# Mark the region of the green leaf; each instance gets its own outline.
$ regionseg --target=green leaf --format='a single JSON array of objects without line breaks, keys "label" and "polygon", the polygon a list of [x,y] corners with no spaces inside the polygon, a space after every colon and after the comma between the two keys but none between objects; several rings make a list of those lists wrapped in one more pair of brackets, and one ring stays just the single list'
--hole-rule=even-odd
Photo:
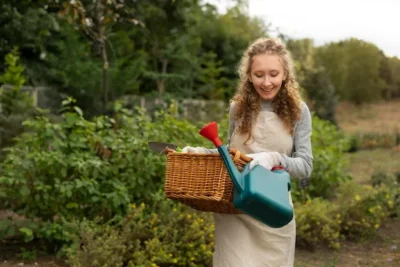
[{"label": "green leaf", "polygon": [[79,120],[80,118],[76,115],[78,114],[70,113],[66,113],[65,115],[65,119],[68,125],[71,125],[69,126],[76,124]]},{"label": "green leaf", "polygon": [[33,234],[33,233],[32,229],[24,227],[20,228],[19,231],[23,233],[27,236],[32,236]]},{"label": "green leaf", "polygon": [[25,227],[23,227],[18,230],[24,234],[24,241],[27,242],[32,241],[34,237],[32,229]]},{"label": "green leaf", "polygon": [[4,190],[0,190],[0,197],[3,198],[4,196],[4,199],[7,195],[5,191]]},{"label": "green leaf", "polygon": [[72,202],[73,203],[68,203],[66,206],[67,210],[68,209],[78,208],[78,203]]},{"label": "green leaf", "polygon": [[76,113],[80,115],[82,117],[83,116],[83,112],[82,111],[79,107],[75,106],[76,107],[73,107]]},{"label": "green leaf", "polygon": [[23,196],[28,196],[31,192],[29,188],[25,185],[23,185],[20,189],[20,194]]}]

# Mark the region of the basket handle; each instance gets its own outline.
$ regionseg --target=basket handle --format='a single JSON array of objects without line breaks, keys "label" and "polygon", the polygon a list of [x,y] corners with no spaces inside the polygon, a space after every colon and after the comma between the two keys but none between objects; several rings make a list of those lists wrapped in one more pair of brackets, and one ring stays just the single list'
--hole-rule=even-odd
[{"label": "basket handle", "polygon": [[253,160],[251,157],[249,157],[243,153],[242,153],[237,149],[233,148],[229,148],[230,153],[234,155],[234,161],[239,160],[237,159],[241,159],[246,162],[249,162]]}]

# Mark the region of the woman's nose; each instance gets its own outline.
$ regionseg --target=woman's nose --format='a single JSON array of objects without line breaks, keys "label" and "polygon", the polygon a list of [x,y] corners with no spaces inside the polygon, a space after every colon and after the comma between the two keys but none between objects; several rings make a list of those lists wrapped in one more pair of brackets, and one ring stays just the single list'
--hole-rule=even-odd
[{"label": "woman's nose", "polygon": [[271,82],[269,77],[267,75],[264,79],[263,85],[266,86],[272,85],[271,84]]}]

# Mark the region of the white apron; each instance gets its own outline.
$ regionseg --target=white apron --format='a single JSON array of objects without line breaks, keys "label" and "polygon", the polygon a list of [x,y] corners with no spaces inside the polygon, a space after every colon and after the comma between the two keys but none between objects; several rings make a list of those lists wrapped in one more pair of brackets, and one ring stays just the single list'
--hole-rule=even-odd
[{"label": "white apron", "polygon": [[[214,213],[215,229],[215,249],[213,257],[213,267],[293,267],[294,261],[296,230],[295,218],[287,225],[280,228],[272,228],[258,221],[247,215],[243,214],[238,215]],[[293,147],[293,138],[285,129],[283,124],[279,117],[272,111],[261,110],[253,128],[253,137],[244,145],[247,135],[239,135],[234,132],[231,137],[230,147],[238,149],[243,153],[247,154],[271,151],[276,151],[283,154],[290,155]],[[293,207],[290,191],[289,193],[289,201]]]}]

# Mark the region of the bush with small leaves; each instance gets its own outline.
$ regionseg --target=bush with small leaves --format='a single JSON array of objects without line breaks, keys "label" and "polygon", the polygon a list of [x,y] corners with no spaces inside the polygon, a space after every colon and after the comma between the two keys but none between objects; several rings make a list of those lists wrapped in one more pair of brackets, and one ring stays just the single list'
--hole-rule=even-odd
[{"label": "bush with small leaves", "polygon": [[[198,134],[198,128],[186,121],[177,118],[166,112],[155,113],[156,119],[152,120],[140,109],[130,112],[117,104],[114,117],[101,116],[87,121],[73,99],[67,99],[63,102],[62,119],[58,122],[51,122],[47,117],[40,117],[23,122],[30,132],[17,137],[15,146],[7,149],[7,156],[0,164],[0,202],[5,209],[9,209],[33,222],[22,230],[28,240],[36,238],[64,242],[66,237],[63,229],[64,221],[79,220],[83,218],[92,219],[99,216],[105,221],[118,217],[123,217],[127,206],[134,201],[153,202],[154,194],[163,188],[166,157],[150,150],[147,141],[156,140],[178,143],[178,145],[205,146],[210,144],[207,140]],[[0,230],[0,238],[16,231],[14,222],[9,222],[7,233]]]},{"label": "bush with small leaves", "polygon": [[351,179],[351,178],[347,171],[348,162],[344,152],[348,150],[348,139],[333,124],[313,116],[312,120],[313,122],[312,137],[311,137],[313,157],[314,157],[313,166],[313,170],[310,179],[310,183],[305,192],[300,191],[294,179],[293,180],[293,188],[292,192],[294,201],[301,200],[303,192],[311,198],[319,197],[327,199],[334,197],[335,188],[341,183]]},{"label": "bush with small leaves", "polygon": [[389,186],[389,187],[396,186],[397,184],[396,177],[393,175],[389,173],[381,171],[376,171],[378,172],[374,172],[371,177],[371,181],[373,186],[379,186],[383,184]]},{"label": "bush with small leaves", "polygon": [[341,185],[338,189],[336,203],[338,203],[342,220],[342,232],[346,237],[348,239],[355,240],[365,238],[367,238],[376,233],[376,231],[387,218],[394,214],[395,210],[394,202],[395,200],[396,190],[385,185],[382,185],[378,187],[373,187],[370,185],[361,185],[352,181],[341,184]]},{"label": "bush with small leaves", "polygon": [[144,204],[136,205],[130,205],[128,214],[118,225],[100,225],[93,221],[84,221],[77,225],[79,234],[71,247],[66,250],[68,261],[72,267],[97,266],[176,266],[211,266],[213,246],[214,228],[211,215],[207,213],[200,213],[180,204],[165,200],[148,207]]},{"label": "bush with small leaves", "polygon": [[296,244],[303,247],[314,249],[324,245],[336,249],[340,249],[340,242],[343,238],[340,233],[342,219],[337,206],[326,200],[319,198],[309,199],[306,203],[296,205],[295,208],[296,223],[297,227],[296,231],[297,237]]}]

